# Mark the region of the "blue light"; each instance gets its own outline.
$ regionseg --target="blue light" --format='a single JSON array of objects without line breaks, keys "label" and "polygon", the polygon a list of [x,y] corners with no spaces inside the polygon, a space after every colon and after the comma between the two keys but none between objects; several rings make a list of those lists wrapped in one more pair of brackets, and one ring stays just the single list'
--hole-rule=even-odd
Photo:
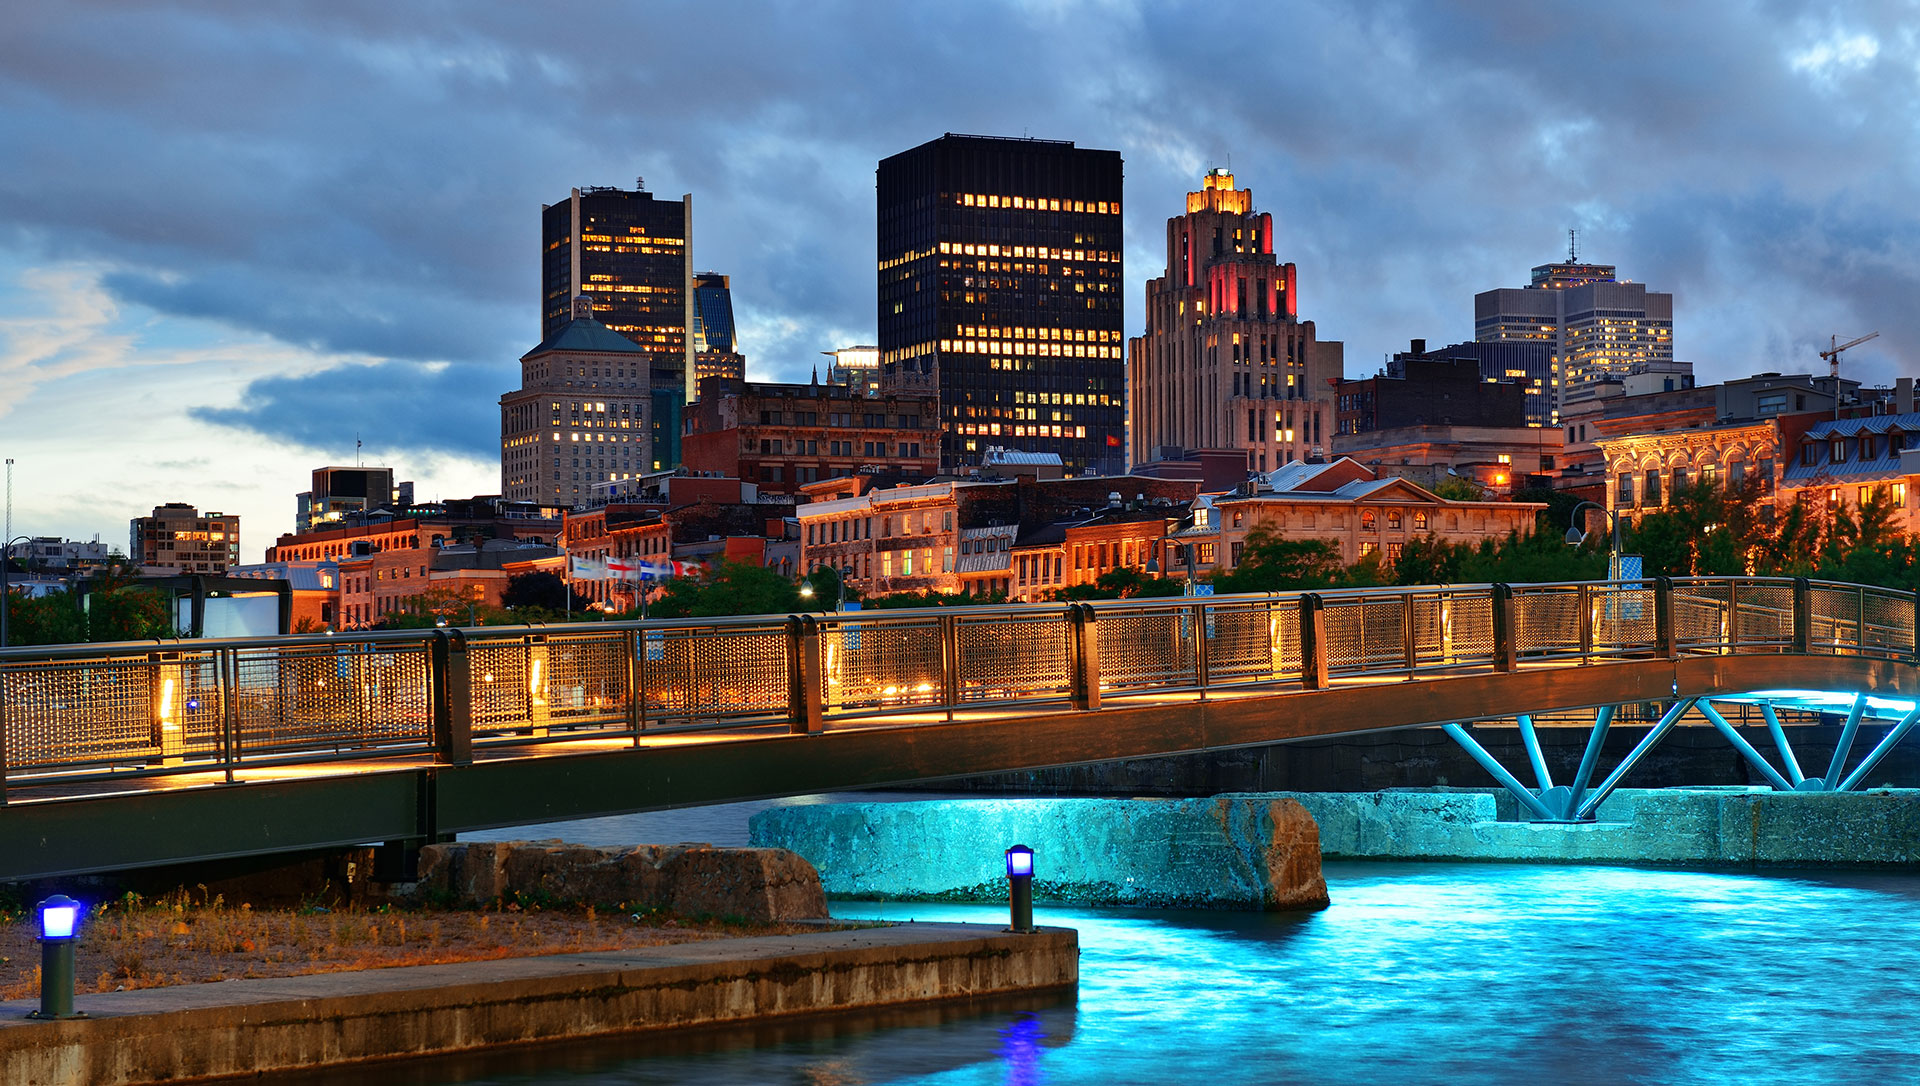
[{"label": "blue light", "polygon": [[200,700],[196,698],[189,698],[186,703],[186,708],[190,711],[197,711],[200,707]]},{"label": "blue light", "polygon": [[43,940],[70,939],[74,936],[81,907],[79,903],[62,895],[56,895],[40,903],[40,914]]},{"label": "blue light", "polygon": [[1015,845],[1005,852],[1008,877],[1030,877],[1033,872],[1033,850],[1025,845]]}]

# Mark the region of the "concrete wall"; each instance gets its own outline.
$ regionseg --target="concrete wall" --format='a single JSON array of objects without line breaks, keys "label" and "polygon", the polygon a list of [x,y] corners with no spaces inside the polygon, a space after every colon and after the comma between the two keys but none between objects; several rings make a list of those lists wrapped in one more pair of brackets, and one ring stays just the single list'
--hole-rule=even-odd
[{"label": "concrete wall", "polygon": [[1285,909],[1320,908],[1327,904],[1317,830],[1302,805],[1290,796],[1240,796],[1187,800],[1026,799],[779,807],[757,814],[750,825],[753,842],[791,850],[814,864],[830,896],[955,900],[1006,900],[1004,849],[1019,842],[1035,849],[1035,898],[1078,904]]}]

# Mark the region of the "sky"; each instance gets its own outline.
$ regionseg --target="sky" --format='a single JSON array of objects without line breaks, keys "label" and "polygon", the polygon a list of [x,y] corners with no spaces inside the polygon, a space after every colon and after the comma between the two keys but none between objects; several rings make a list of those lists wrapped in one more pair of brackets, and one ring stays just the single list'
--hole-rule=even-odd
[{"label": "sky", "polygon": [[127,520],[169,500],[240,515],[246,562],[292,526],[295,495],[322,464],[390,464],[424,499],[498,492],[498,396],[517,384],[517,358],[538,342],[539,209],[583,185],[614,185],[694,197],[693,263],[729,275],[750,378],[804,381],[822,350],[875,341],[874,169],[878,159],[950,132],[1064,139],[1124,155],[1128,334],[1141,330],[1145,282],[1164,270],[1164,225],[1207,169],[1227,165],[1274,221],[1278,257],[1297,264],[1301,316],[1346,346],[1348,376],[1368,376],[1413,337],[1436,345],[1471,339],[1474,292],[1526,283],[1531,266],[1566,257],[1567,230],[1579,230],[1580,256],[1675,297],[1675,351],[1705,383],[1762,371],[1815,372],[1829,337],[1881,336],[1845,354],[1845,374],[1879,385],[1916,372],[1920,344],[1920,22],[1913,3],[1145,3],[1020,0],[959,4],[378,2],[0,3],[0,455],[12,459],[10,532],[125,543]]}]

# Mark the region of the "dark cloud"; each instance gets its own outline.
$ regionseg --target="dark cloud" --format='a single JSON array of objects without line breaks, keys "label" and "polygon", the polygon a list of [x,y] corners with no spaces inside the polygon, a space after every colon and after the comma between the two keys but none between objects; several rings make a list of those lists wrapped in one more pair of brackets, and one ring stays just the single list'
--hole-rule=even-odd
[{"label": "dark cloud", "polygon": [[252,383],[240,407],[194,409],[190,414],[204,421],[275,436],[313,448],[339,449],[364,434],[370,447],[390,456],[398,449],[488,458],[498,455],[498,399],[507,381],[518,379],[516,365],[429,366],[391,363],[342,366],[307,375],[269,378]]},{"label": "dark cloud", "polygon": [[[1324,337],[1345,339],[1356,372],[1409,338],[1466,339],[1474,291],[1520,283],[1579,227],[1584,255],[1677,296],[1676,349],[1711,379],[1802,362],[1829,333],[1884,332],[1848,362],[1881,379],[1912,370],[1920,323],[1915,313],[1915,52],[1903,5],[1615,5],[1602,17],[1564,5],[1251,4],[1231,13],[1193,4],[758,5],[656,4],[554,10],[530,6],[341,4],[63,5],[18,10],[0,40],[0,237],[42,255],[105,262],[113,294],[169,314],[202,317],[316,349],[393,360],[337,372],[345,399],[328,399],[334,376],[263,382],[243,408],[207,415],[298,440],[309,404],[374,412],[428,447],[490,454],[495,400],[536,335],[538,209],[575,185],[647,182],[657,193],[695,193],[695,263],[732,275],[743,327],[781,330],[743,345],[759,375],[803,377],[819,350],[873,334],[873,170],[877,159],[950,130],[1033,135],[1120,149],[1128,161],[1128,320],[1137,329],[1142,282],[1160,270],[1162,225],[1203,168],[1227,162],[1278,220],[1282,257],[1300,263],[1303,304]],[[436,417],[392,407],[430,393]]]}]

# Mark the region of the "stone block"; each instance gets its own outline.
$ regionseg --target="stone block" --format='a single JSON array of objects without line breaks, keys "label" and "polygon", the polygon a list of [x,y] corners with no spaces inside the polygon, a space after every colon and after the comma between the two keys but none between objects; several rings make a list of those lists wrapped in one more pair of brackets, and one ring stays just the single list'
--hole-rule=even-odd
[{"label": "stone block", "polygon": [[829,894],[851,897],[952,900],[1004,900],[1007,892],[1003,852],[1017,842],[1035,850],[1035,895],[1042,900],[1074,904],[1281,909],[1320,908],[1327,904],[1316,824],[1305,808],[1293,798],[1267,795],[1232,795],[1203,799],[1173,800],[1029,799],[776,807],[753,817],[750,830],[754,843],[788,848],[814,863]]},{"label": "stone block", "polygon": [[807,861],[786,850],[757,848],[716,849],[706,845],[640,845],[610,848],[573,845],[557,841],[441,843],[421,849],[419,882],[395,889],[396,898],[437,898],[468,906],[483,906],[514,895],[534,900],[665,909],[683,915],[731,916],[762,923],[824,917],[829,913],[819,875]]}]

